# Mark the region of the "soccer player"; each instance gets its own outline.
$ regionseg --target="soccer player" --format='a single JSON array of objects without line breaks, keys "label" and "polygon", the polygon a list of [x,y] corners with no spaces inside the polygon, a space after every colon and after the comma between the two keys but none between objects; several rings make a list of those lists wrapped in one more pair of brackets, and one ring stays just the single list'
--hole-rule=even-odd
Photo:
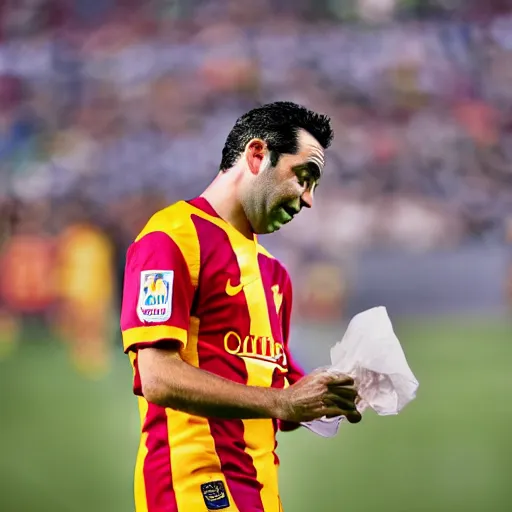
[{"label": "soccer player", "polygon": [[287,101],[260,106],[239,118],[226,140],[218,176],[200,197],[175,204],[155,214],[128,250],[121,321],[124,349],[129,355],[134,369],[134,393],[138,395],[142,427],[135,472],[136,512],[195,512],[213,510],[244,512],[279,512],[282,508],[278,490],[278,459],[275,453],[277,429],[291,430],[303,422],[326,416],[345,415],[352,424],[362,419],[355,406],[356,392],[352,378],[324,370],[305,376],[291,358],[288,348],[292,294],[290,278],[285,268],[260,245],[257,235],[274,232],[313,202],[313,194],[324,169],[324,149],[329,146],[333,136],[329,118]]}]

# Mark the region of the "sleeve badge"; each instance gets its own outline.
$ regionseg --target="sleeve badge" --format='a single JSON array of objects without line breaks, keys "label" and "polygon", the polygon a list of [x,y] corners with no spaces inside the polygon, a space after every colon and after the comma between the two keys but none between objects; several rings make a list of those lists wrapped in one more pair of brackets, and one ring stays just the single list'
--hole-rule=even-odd
[{"label": "sleeve badge", "polygon": [[174,275],[174,271],[153,270],[141,271],[139,296],[137,307],[137,314],[141,322],[148,322],[152,323],[165,322],[171,318]]}]

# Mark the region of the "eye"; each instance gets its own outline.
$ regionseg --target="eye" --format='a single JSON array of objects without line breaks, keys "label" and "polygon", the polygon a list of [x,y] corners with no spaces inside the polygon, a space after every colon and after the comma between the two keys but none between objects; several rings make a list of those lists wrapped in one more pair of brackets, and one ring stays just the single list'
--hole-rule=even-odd
[{"label": "eye", "polygon": [[310,177],[306,176],[307,177],[299,177],[299,184],[303,187],[310,188],[311,184],[311,180]]},{"label": "eye", "polygon": [[313,181],[307,169],[302,168],[304,169],[298,169],[296,172],[297,179],[300,186],[310,188],[313,182]]},{"label": "eye", "polygon": [[304,175],[300,176],[298,176],[298,181],[300,186],[313,193],[318,184],[318,181],[313,178],[313,177],[308,174],[310,173],[305,173]]}]

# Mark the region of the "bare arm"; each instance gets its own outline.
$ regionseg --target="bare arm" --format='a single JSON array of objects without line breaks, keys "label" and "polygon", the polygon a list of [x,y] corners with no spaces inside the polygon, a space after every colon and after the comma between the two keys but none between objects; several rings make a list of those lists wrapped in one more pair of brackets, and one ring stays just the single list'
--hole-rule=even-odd
[{"label": "bare arm", "polygon": [[357,394],[351,378],[323,371],[311,374],[286,390],[242,385],[223,378],[192,366],[182,360],[175,345],[170,345],[165,348],[147,348],[139,350],[137,359],[143,394],[148,401],[158,405],[186,412],[197,416],[236,419],[274,418],[296,422],[307,421],[325,416],[346,415],[349,421],[357,422],[361,419],[355,408],[354,401]]},{"label": "bare arm", "polygon": [[192,366],[182,360],[176,348],[148,348],[139,351],[138,358],[138,366],[142,384],[143,395],[150,402],[199,416],[207,417],[249,419],[264,418],[272,418],[279,415],[280,403],[280,395],[279,390],[275,389],[246,386],[229,380]]}]

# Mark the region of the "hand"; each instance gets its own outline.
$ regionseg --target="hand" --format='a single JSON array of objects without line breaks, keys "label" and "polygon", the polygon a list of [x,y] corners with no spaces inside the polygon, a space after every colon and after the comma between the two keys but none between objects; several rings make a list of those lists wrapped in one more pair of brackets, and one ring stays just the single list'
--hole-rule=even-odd
[{"label": "hand", "polygon": [[357,392],[352,378],[347,375],[326,370],[317,370],[303,378],[288,388],[283,390],[281,394],[281,401],[279,405],[279,420],[299,423],[306,421],[311,421],[325,416],[329,417],[346,416],[350,423],[358,423],[361,419],[361,415],[356,408]]}]

